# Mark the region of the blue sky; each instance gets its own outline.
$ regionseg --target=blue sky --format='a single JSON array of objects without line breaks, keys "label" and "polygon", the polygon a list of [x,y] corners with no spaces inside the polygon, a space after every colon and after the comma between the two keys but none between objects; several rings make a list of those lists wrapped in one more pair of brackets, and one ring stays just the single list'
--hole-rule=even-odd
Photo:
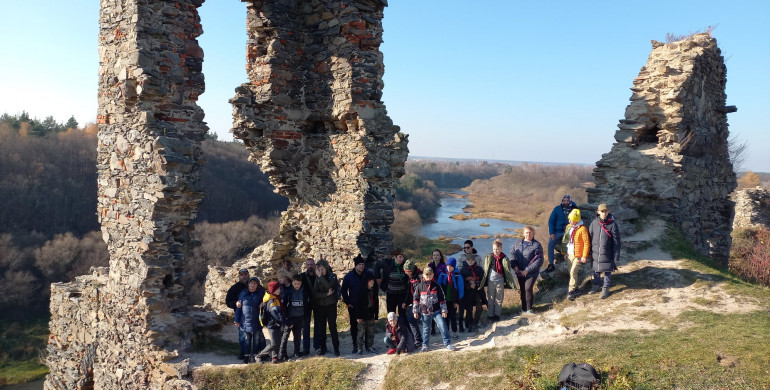
[{"label": "blue sky", "polygon": [[[383,100],[393,121],[409,134],[411,155],[485,159],[594,163],[611,148],[617,121],[623,117],[633,79],[648,59],[652,39],[664,41],[666,33],[685,34],[718,24],[714,34],[726,60],[728,104],[737,106],[739,111],[728,115],[731,131],[750,144],[745,169],[770,173],[770,122],[763,116],[770,106],[770,1],[649,1],[563,2],[390,0],[385,12],[383,50],[386,68]],[[41,119],[50,114],[63,123],[73,114],[81,124],[95,121],[97,106],[97,44],[99,2],[95,0],[47,1],[22,1],[0,0],[0,46],[4,55],[0,61],[0,112],[16,114],[24,110]],[[223,139],[230,139],[231,109],[228,102],[234,88],[245,81],[245,4],[237,0],[207,0],[200,10],[205,33],[199,39],[205,52],[206,91],[199,100],[211,128]]]}]

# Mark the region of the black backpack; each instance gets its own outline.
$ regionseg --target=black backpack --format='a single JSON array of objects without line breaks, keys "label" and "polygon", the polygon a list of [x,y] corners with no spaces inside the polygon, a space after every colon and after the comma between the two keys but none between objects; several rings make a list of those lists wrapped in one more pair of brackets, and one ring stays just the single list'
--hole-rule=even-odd
[{"label": "black backpack", "polygon": [[600,377],[594,367],[586,363],[574,364],[576,363],[569,363],[563,367],[558,377],[559,385],[563,389],[570,389],[591,390],[600,383]]}]

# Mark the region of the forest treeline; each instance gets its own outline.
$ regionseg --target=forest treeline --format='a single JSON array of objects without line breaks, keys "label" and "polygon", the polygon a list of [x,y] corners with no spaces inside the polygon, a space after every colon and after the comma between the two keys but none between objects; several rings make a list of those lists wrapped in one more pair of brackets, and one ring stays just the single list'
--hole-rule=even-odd
[{"label": "forest treeline", "polygon": [[[97,125],[89,124],[81,128],[73,119],[66,124],[56,124],[51,117],[41,121],[23,114],[13,116],[6,114],[0,116],[0,199],[4,200],[0,212],[0,310],[13,306],[36,307],[42,310],[47,307],[50,283],[66,281],[88,272],[91,266],[107,266],[108,256],[96,215],[97,200],[96,139]],[[200,293],[207,264],[230,264],[276,234],[278,227],[278,213],[286,209],[289,201],[275,193],[267,178],[256,165],[247,161],[247,151],[238,143],[209,140],[202,143],[205,162],[201,169],[201,180],[206,196],[199,210],[195,234],[202,244],[194,249],[188,259],[190,270],[198,281],[190,292],[196,300]]]}]

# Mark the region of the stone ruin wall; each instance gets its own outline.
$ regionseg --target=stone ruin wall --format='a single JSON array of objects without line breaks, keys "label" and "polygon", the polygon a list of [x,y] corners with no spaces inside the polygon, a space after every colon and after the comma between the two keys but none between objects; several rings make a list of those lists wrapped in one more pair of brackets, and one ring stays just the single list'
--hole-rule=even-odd
[{"label": "stone ruin wall", "polygon": [[[46,389],[112,388],[191,389],[189,362],[184,356],[196,332],[219,325],[217,314],[192,308],[186,300],[185,254],[195,242],[190,235],[197,208],[203,197],[199,184],[202,142],[207,129],[195,100],[205,90],[202,70],[203,52],[196,42],[202,30],[197,10],[204,0],[165,2],[142,0],[101,0],[99,54],[98,215],[110,255],[110,267],[98,268],[72,282],[52,284],[50,334],[48,345]],[[307,255],[326,256],[340,269],[350,265],[345,261],[360,252],[383,256],[391,246],[392,202],[395,182],[403,173],[407,153],[406,140],[388,118],[381,97],[383,65],[380,50],[383,1],[300,1],[249,2],[248,83],[238,88],[234,99],[236,131],[278,190],[293,202],[282,218],[281,234],[243,262],[261,274],[271,273],[273,260],[302,258]],[[233,282],[220,278],[223,287]],[[227,274],[225,270],[210,279]]]},{"label": "stone ruin wall", "polygon": [[393,203],[394,189],[403,173],[408,152],[407,139],[391,121],[381,100],[384,68],[381,51],[383,9],[387,2],[380,0],[334,1],[315,0],[302,2],[251,1],[247,5],[247,70],[249,82],[236,88],[236,95],[231,101],[234,108],[234,136],[243,141],[250,152],[250,160],[258,164],[279,193],[289,199],[290,204],[282,216],[279,235],[231,267],[211,267],[206,286],[206,306],[227,312],[223,303],[226,291],[236,278],[236,271],[244,266],[260,277],[271,276],[281,259],[300,263],[309,257],[327,259],[338,274],[353,268],[352,258],[361,253],[370,262],[389,255],[392,243]]},{"label": "stone ruin wall", "polygon": [[770,229],[770,190],[761,186],[755,187],[734,192],[732,197],[735,202],[735,216],[733,224],[733,229],[745,228],[764,229]]},{"label": "stone ruin wall", "polygon": [[587,191],[589,204],[608,203],[615,216],[627,222],[620,225],[632,229],[632,220],[640,215],[658,215],[678,226],[687,238],[695,244],[696,249],[719,260],[726,266],[731,242],[730,234],[733,216],[733,203],[728,196],[736,187],[736,178],[728,153],[728,134],[727,113],[735,111],[735,107],[725,106],[726,67],[715,39],[706,34],[698,34],[688,39],[666,44],[652,41],[653,49],[646,64],[635,79],[629,104],[615,134],[616,142],[609,153],[604,154],[594,170],[596,187]]},{"label": "stone ruin wall", "polygon": [[185,254],[193,242],[190,237],[191,225],[203,196],[199,185],[200,145],[207,130],[196,98],[205,90],[201,69],[203,53],[196,39],[202,32],[197,10],[203,0],[164,2],[134,0],[102,0],[100,14],[98,116],[98,216],[110,256],[109,268],[101,268],[70,283],[52,285],[50,335],[47,361],[50,371],[45,383],[45,389],[106,388],[187,388],[190,383],[180,378],[187,374],[187,362],[179,354],[190,346],[194,326],[210,323],[214,316],[190,312],[185,294]]}]

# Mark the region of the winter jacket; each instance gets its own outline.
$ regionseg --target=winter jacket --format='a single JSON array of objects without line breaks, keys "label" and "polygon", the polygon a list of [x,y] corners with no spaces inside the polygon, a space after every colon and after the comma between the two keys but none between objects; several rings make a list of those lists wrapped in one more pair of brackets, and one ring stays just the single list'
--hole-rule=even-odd
[{"label": "winter jacket", "polygon": [[358,298],[367,288],[366,283],[367,277],[374,279],[373,273],[365,269],[360,276],[354,268],[346,274],[343,278],[340,291],[341,296],[343,301],[346,305],[351,304],[355,305]]},{"label": "winter jacket", "polygon": [[414,293],[418,284],[422,281],[422,270],[417,267],[412,274],[412,278],[408,278],[408,284],[407,293],[405,296],[405,300],[404,302],[407,306],[413,304],[413,299]]},{"label": "winter jacket", "polygon": [[478,290],[482,287],[480,287],[481,280],[484,276],[484,272],[483,268],[481,264],[481,260],[479,256],[477,256],[478,258],[476,263],[472,266],[465,261],[462,263],[462,267],[460,273],[466,282],[466,287],[468,287],[468,279],[473,278],[476,283],[475,289]]},{"label": "winter jacket", "polygon": [[[381,290],[387,293],[394,293],[399,294],[407,292],[409,289],[408,277],[403,270],[403,263],[397,264],[394,259],[385,259],[380,262],[375,271],[375,276],[377,280],[381,280],[380,286]],[[401,286],[404,288],[399,291],[390,291],[391,283],[395,286]],[[397,280],[391,280],[392,273],[400,278]]]},{"label": "winter jacket", "polygon": [[414,337],[411,332],[411,330],[406,321],[399,318],[395,330],[388,321],[386,324],[386,337],[392,340],[395,335],[395,339],[396,349],[400,351],[413,352],[415,348]]},{"label": "winter jacket", "polygon": [[[338,292],[339,283],[337,277],[333,272],[328,263],[324,260],[319,260],[315,267],[322,267],[326,268],[327,274],[323,277],[316,277],[314,285],[311,293],[312,303],[314,307],[333,305],[336,305],[339,297]],[[334,294],[328,295],[328,291],[330,288],[334,290]]]},{"label": "winter jacket", "polygon": [[458,303],[464,296],[464,287],[465,283],[463,277],[456,271],[451,273],[451,277],[452,283],[451,288],[447,280],[450,278],[448,271],[443,273],[438,277],[438,284],[444,289],[445,295],[446,300],[454,303]]},{"label": "winter jacket", "polygon": [[238,301],[239,297],[244,290],[247,290],[247,285],[243,283],[237,282],[229,288],[226,297],[226,306],[232,309],[236,310],[236,302]]},{"label": "winter jacket", "polygon": [[292,288],[284,297],[282,301],[285,305],[288,317],[295,317],[304,316],[309,313],[310,298],[307,290],[303,288],[299,290]]},{"label": "winter jacket", "polygon": [[568,253],[572,254],[577,258],[588,258],[591,250],[591,243],[588,230],[581,220],[574,226],[575,232],[572,231],[573,227],[569,224],[565,230],[565,234],[570,235],[570,241],[568,245]]},{"label": "winter jacket", "polygon": [[[564,234],[566,227],[569,223],[567,217],[562,210],[561,203],[553,209],[548,221],[549,229],[549,234],[553,234],[557,235],[557,239]],[[570,210],[578,207],[575,202],[571,202],[570,206]]]},{"label": "winter jacket", "polygon": [[259,320],[259,310],[265,291],[260,285],[255,292],[251,292],[247,289],[245,289],[237,300],[240,300],[242,304],[242,308],[235,308],[235,314],[234,323],[240,323],[240,329],[245,332],[250,332],[261,331],[262,327]]},{"label": "winter jacket", "polygon": [[[503,258],[501,259],[505,284],[504,288],[508,288],[517,289],[517,280],[514,276],[511,270],[510,261],[503,252]],[[494,254],[490,253],[485,258],[483,267],[484,273],[480,283],[479,287],[482,288],[488,285],[488,282],[490,271],[494,265],[495,261]]]},{"label": "winter jacket", "polygon": [[[606,221],[601,221],[599,217],[592,221],[589,229],[589,233],[591,237],[593,266],[594,272],[611,272],[617,269],[617,263],[619,260],[621,245],[621,239],[618,226],[611,214],[608,214]],[[604,227],[602,227],[602,222],[604,222]]]},{"label": "winter jacket", "polygon": [[443,290],[435,281],[423,281],[422,280],[416,287],[413,297],[413,313],[431,316],[436,312],[446,313],[447,309],[445,297]]},{"label": "winter jacket", "polygon": [[356,297],[353,308],[353,314],[355,319],[372,320],[378,319],[379,315],[379,293],[376,281],[373,289],[366,289],[360,292]]},{"label": "winter jacket", "polygon": [[[279,326],[288,324],[288,319],[285,313],[285,309],[281,306],[280,298],[265,291],[262,302],[268,305],[268,313],[270,314],[266,320],[265,327],[269,329],[276,329],[281,327]],[[262,321],[265,321],[264,317]]]},{"label": "winter jacket", "polygon": [[516,268],[520,271],[526,271],[527,275],[527,278],[538,276],[543,263],[543,252],[542,245],[537,240],[533,240],[530,242],[526,242],[523,240],[515,242],[511,250],[512,262],[512,267]]}]

